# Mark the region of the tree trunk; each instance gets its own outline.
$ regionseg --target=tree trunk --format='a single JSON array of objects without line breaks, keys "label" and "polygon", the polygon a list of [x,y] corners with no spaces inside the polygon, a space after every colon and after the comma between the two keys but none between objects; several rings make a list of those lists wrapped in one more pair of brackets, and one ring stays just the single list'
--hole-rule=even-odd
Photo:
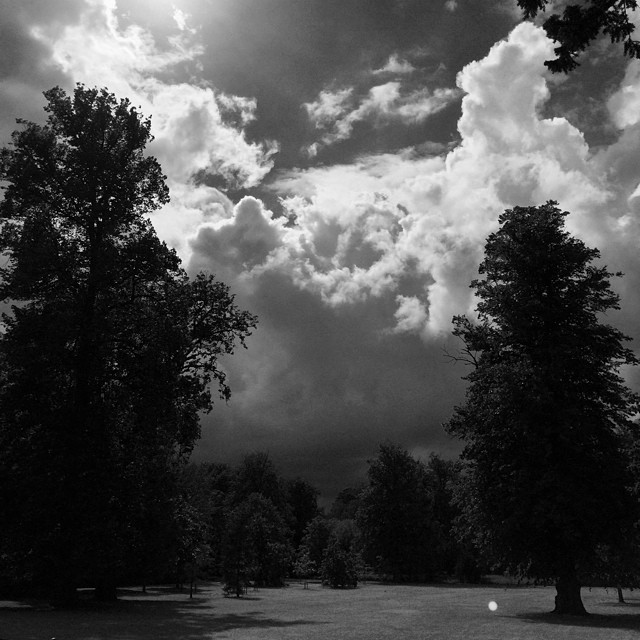
[{"label": "tree trunk", "polygon": [[50,600],[52,605],[55,607],[66,608],[71,608],[76,606],[78,602],[78,593],[76,588],[72,581],[58,580],[54,588],[53,588]]},{"label": "tree trunk", "polygon": [[580,585],[577,579],[575,568],[573,565],[565,568],[563,572],[559,577],[556,586],[555,608],[553,612],[558,614],[579,615],[583,616],[588,615],[581,600]]},{"label": "tree trunk", "polygon": [[108,602],[117,600],[117,589],[116,584],[110,581],[106,581],[97,585],[95,589],[94,598],[99,601]]},{"label": "tree trunk", "polygon": [[623,598],[623,593],[621,587],[617,587],[618,602],[621,603],[625,603],[624,596]]}]

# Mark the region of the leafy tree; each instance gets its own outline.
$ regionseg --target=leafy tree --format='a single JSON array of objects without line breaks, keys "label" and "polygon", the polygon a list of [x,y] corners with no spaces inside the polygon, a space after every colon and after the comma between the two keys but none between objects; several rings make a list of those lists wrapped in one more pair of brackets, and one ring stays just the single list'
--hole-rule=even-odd
[{"label": "leafy tree", "polygon": [[219,490],[230,485],[229,469],[225,465],[206,464],[190,464],[181,469],[177,485],[177,493],[174,501],[173,558],[176,574],[176,582],[182,585],[186,570],[190,571],[192,582],[201,570],[209,571],[217,569],[222,542],[220,530],[224,525],[224,494]]},{"label": "leafy tree", "polygon": [[320,567],[322,562],[324,552],[328,544],[332,532],[338,521],[329,519],[322,515],[318,515],[307,525],[302,540],[302,547],[308,550],[310,559],[316,567]]},{"label": "leafy tree", "polygon": [[[625,55],[631,58],[640,58],[640,41],[631,38],[636,28],[630,14],[637,9],[638,4],[636,0],[580,0],[580,2],[565,4],[561,13],[553,13],[542,25],[549,37],[559,44],[554,50],[557,57],[553,60],[546,61],[545,65],[553,72],[568,72],[578,66],[577,57],[583,51],[601,34],[609,37],[613,43],[623,43]],[[525,18],[533,18],[541,11],[545,11],[548,5],[552,5],[551,0],[517,0],[518,5],[522,10]]]},{"label": "leafy tree", "polygon": [[365,560],[383,574],[391,575],[394,581],[423,580],[433,575],[435,566],[434,552],[436,541],[433,517],[433,490],[430,476],[425,465],[417,461],[399,446],[388,443],[380,445],[378,457],[371,461],[368,472],[369,484],[362,494],[357,520],[364,539]]},{"label": "leafy tree", "polygon": [[306,527],[318,514],[318,504],[317,499],[320,492],[307,481],[301,478],[297,478],[286,483],[287,502],[293,518],[293,544],[296,549],[300,546]]},{"label": "leafy tree", "polygon": [[270,500],[279,510],[283,515],[288,513],[288,509],[284,484],[273,462],[267,453],[258,451],[247,454],[237,468],[232,488],[231,498],[235,506],[254,494],[259,494]]},{"label": "leafy tree", "polygon": [[200,566],[205,562],[210,552],[207,542],[208,534],[207,514],[200,511],[194,502],[189,502],[189,496],[179,495],[175,511],[176,539],[175,557],[177,584],[178,589],[182,586],[185,572],[187,573],[190,583],[190,597],[192,596],[194,583]]},{"label": "leafy tree", "polygon": [[364,486],[357,486],[355,487],[348,487],[340,491],[331,505],[328,516],[333,519],[340,520],[348,520],[355,519],[359,506],[359,501]]},{"label": "leafy tree", "polygon": [[204,463],[199,465],[203,476],[202,487],[207,496],[208,530],[207,544],[210,550],[209,564],[206,568],[211,575],[220,575],[222,570],[223,547],[229,509],[229,498],[234,479],[234,473],[232,468],[226,464]]},{"label": "leafy tree", "polygon": [[261,494],[254,493],[232,510],[228,518],[225,538],[223,568],[223,579],[228,590],[235,591],[238,596],[249,581],[258,586],[279,587],[284,585],[287,569],[292,557],[292,551],[289,538],[289,531],[281,514],[272,501]]},{"label": "leafy tree", "polygon": [[120,550],[121,557],[128,562],[128,567],[120,579],[130,584],[141,582],[144,592],[147,585],[155,581],[159,581],[170,575],[174,568],[180,516],[177,488],[180,474],[178,465],[168,465],[158,463],[158,467],[145,469],[126,481],[136,483],[136,491],[129,490],[130,495],[137,495],[137,513],[131,505],[132,512],[127,517],[128,534],[124,549]]},{"label": "leafy tree", "polygon": [[186,459],[199,435],[198,414],[212,409],[211,382],[224,400],[231,394],[217,358],[245,340],[256,318],[236,308],[227,286],[202,273],[190,282],[175,252],[158,240],[147,216],[169,199],[158,161],[143,152],[151,138],[150,125],[127,100],[118,101],[107,91],[78,86],[71,97],[58,87],[46,92],[48,120],[44,126],[20,120],[11,146],[0,150],[0,179],[8,183],[0,207],[0,251],[9,261],[0,270],[0,300],[12,301],[12,313],[3,315],[4,330],[0,337],[4,383],[0,392],[0,468],[9,469],[0,496],[4,548],[25,577],[68,600],[79,584],[95,584],[99,593],[114,597],[116,584],[128,572],[142,537],[140,512],[150,525],[172,498],[172,487],[156,481],[161,474],[174,478],[176,466]]},{"label": "leafy tree", "polygon": [[327,546],[324,551],[321,567],[321,574],[323,582],[334,588],[356,588],[358,581],[358,574],[362,564],[361,556],[359,550],[359,545],[360,532],[354,520],[343,520],[336,522],[330,535]]},{"label": "leafy tree", "polygon": [[480,583],[483,575],[491,570],[502,572],[506,569],[495,560],[490,559],[487,548],[478,543],[477,517],[474,508],[473,496],[469,491],[469,469],[460,462],[460,469],[455,481],[451,483],[451,504],[454,510],[453,531],[455,538],[455,563],[453,567],[453,574],[462,583]]},{"label": "leafy tree", "polygon": [[296,577],[304,579],[304,587],[308,588],[308,579],[316,573],[317,567],[316,563],[311,560],[308,548],[300,546],[296,553],[296,557],[293,564],[293,572]]},{"label": "leafy tree", "polygon": [[455,503],[454,493],[460,478],[460,462],[456,460],[446,460],[435,454],[431,454],[426,465],[432,496],[432,518],[433,538],[431,552],[437,571],[448,575],[453,573],[460,557],[462,550],[456,536],[455,523],[459,515],[459,510]]},{"label": "leafy tree", "polygon": [[472,524],[478,543],[518,574],[556,583],[556,612],[584,614],[579,584],[590,572],[597,549],[605,544],[617,549],[637,518],[637,502],[633,497],[623,434],[633,427],[629,420],[638,407],[637,397],[628,390],[618,372],[621,366],[637,363],[633,353],[623,345],[626,339],[617,329],[599,322],[599,315],[618,306],[619,298],[610,287],[611,272],[593,264],[600,254],[564,231],[564,213],[551,201],[539,207],[517,207],[500,215],[500,229],[489,236],[479,270],[482,278],[471,282],[478,299],[476,324],[463,316],[454,318],[454,334],[462,339],[472,367],[465,405],[457,408],[447,430],[467,441],[462,455],[468,466],[467,517]]},{"label": "leafy tree", "polygon": [[[624,602],[622,589],[637,589],[640,585],[640,522],[636,522],[634,527],[625,528],[624,535],[616,541],[616,545],[603,545],[597,550],[594,560],[595,567],[592,571],[590,585],[616,588],[619,602]],[[630,475],[632,480],[631,491],[636,503],[640,504],[640,419],[636,419],[631,426],[623,431],[624,450],[628,458]]]}]

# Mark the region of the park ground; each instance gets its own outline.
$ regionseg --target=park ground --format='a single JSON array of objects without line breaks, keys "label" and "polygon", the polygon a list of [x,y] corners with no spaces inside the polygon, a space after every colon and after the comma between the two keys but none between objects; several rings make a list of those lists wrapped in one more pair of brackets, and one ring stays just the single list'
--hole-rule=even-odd
[{"label": "park ground", "polygon": [[[136,589],[121,589],[119,602],[99,605],[89,602],[74,610],[54,610],[39,602],[0,602],[0,640],[193,640],[220,639],[251,640],[255,639],[336,640],[427,640],[436,638],[450,640],[529,640],[618,640],[637,639],[640,629],[640,593],[625,592],[626,604],[618,604],[615,590],[583,589],[583,601],[592,615],[585,619],[551,614],[555,590],[551,587],[485,585],[481,586],[415,586],[366,583],[353,590],[332,590],[312,582],[306,590],[301,583],[292,583],[287,588],[251,590],[242,598],[224,597],[219,583],[201,584],[191,600],[187,590],[180,591],[166,587],[149,588],[146,595]],[[494,612],[487,606],[493,601],[498,605]]]}]

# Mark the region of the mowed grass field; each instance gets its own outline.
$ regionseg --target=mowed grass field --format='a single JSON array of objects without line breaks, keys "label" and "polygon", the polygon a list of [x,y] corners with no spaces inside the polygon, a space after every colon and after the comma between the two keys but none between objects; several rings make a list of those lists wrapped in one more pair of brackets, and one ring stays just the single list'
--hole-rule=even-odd
[{"label": "mowed grass field", "polygon": [[[224,597],[219,583],[202,584],[192,600],[185,593],[166,588],[151,588],[145,596],[138,591],[121,590],[119,602],[106,605],[88,604],[77,610],[54,610],[35,604],[0,602],[0,640],[202,640],[206,639],[269,640],[293,639],[300,640],[425,640],[435,638],[450,640],[561,640],[585,640],[638,639],[640,632],[640,594],[625,592],[627,604],[618,604],[615,590],[583,589],[583,601],[592,615],[586,619],[550,615],[556,590],[550,587],[448,586],[405,586],[367,583],[354,590],[332,590],[312,583],[307,590],[295,582],[285,589],[261,589],[239,599]],[[499,607],[493,613],[487,606],[493,600]]]}]

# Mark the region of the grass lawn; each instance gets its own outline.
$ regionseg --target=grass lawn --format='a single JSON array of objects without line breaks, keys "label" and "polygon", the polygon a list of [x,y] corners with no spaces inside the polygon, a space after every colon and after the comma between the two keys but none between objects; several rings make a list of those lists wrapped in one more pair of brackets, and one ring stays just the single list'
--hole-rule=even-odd
[{"label": "grass lawn", "polygon": [[[308,640],[426,640],[434,638],[450,640],[557,640],[586,640],[637,639],[640,632],[640,595],[624,592],[628,604],[618,604],[615,590],[583,590],[584,604],[593,615],[586,619],[549,615],[555,593],[551,587],[449,586],[397,586],[368,583],[349,591],[333,590],[312,583],[308,590],[295,582],[285,589],[266,589],[250,592],[242,599],[224,598],[219,583],[208,583],[201,588],[191,601],[187,593],[165,588],[150,588],[147,594],[122,589],[119,602],[107,605],[88,604],[77,610],[57,610],[20,603],[0,602],[0,640],[202,640],[212,638],[276,640],[285,639]],[[494,613],[487,608],[490,601],[495,601],[499,607]]]}]

